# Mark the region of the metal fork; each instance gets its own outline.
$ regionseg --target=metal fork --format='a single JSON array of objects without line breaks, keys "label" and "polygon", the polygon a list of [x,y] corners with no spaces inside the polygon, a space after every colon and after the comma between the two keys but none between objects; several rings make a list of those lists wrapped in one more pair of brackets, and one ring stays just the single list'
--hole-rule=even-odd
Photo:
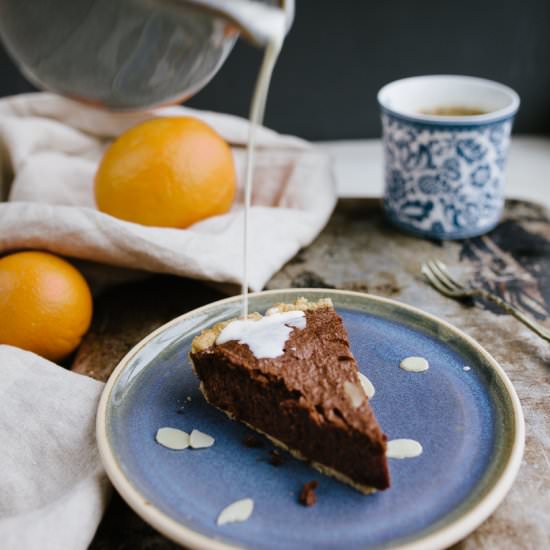
[{"label": "metal fork", "polygon": [[446,296],[459,300],[474,297],[479,297],[492,302],[497,305],[520,321],[543,339],[550,342],[550,330],[547,329],[529,318],[522,312],[496,295],[480,288],[466,287],[460,283],[449,273],[445,264],[438,260],[431,260],[422,264],[421,271],[428,281],[437,291]]}]

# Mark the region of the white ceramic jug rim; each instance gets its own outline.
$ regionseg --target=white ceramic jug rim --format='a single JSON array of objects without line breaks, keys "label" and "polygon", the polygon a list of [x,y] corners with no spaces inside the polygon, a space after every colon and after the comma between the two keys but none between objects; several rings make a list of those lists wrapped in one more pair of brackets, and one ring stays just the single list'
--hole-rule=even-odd
[{"label": "white ceramic jug rim", "polygon": [[[379,90],[377,98],[382,110],[401,118],[426,124],[462,126],[467,125],[480,125],[497,122],[514,116],[520,106],[520,99],[517,93],[511,88],[503,84],[483,78],[459,75],[446,75],[427,75],[404,78],[388,83]],[[432,108],[444,105],[477,106],[477,101],[493,103],[498,107],[488,109],[483,114],[460,116],[437,115],[420,112],[420,105],[414,108],[415,97],[422,98],[416,101],[430,101],[428,97],[437,98],[431,100],[432,105],[424,105]],[[433,105],[435,101],[439,105]]]}]

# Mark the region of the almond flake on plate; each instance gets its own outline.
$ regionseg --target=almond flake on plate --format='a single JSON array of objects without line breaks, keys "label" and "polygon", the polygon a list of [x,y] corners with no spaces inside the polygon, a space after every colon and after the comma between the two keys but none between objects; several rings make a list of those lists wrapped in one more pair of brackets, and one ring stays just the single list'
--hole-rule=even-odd
[{"label": "almond flake on plate", "polygon": [[387,447],[386,456],[389,458],[401,459],[408,458],[413,458],[421,455],[423,451],[423,447],[418,441],[410,439],[395,439],[387,442]]},{"label": "almond flake on plate", "polygon": [[173,450],[182,450],[189,447],[190,441],[189,434],[179,429],[168,427],[163,427],[157,431],[155,439],[160,445]]},{"label": "almond flake on plate", "polygon": [[250,498],[245,498],[234,502],[222,510],[217,519],[217,525],[221,526],[225,524],[239,522],[243,522],[249,519],[253,511],[254,505],[254,501]]},{"label": "almond flake on plate", "polygon": [[372,399],[375,393],[375,389],[372,383],[365,375],[360,372],[358,374],[361,385],[366,394],[369,399]]},{"label": "almond flake on plate", "polygon": [[189,441],[190,445],[193,449],[197,449],[210,447],[214,444],[215,440],[212,436],[195,429],[193,429],[191,433]]},{"label": "almond flake on plate", "polygon": [[364,400],[364,395],[362,387],[359,387],[355,384],[345,380],[344,385],[344,390],[348,396],[351,402],[353,407],[356,408],[360,406]]}]

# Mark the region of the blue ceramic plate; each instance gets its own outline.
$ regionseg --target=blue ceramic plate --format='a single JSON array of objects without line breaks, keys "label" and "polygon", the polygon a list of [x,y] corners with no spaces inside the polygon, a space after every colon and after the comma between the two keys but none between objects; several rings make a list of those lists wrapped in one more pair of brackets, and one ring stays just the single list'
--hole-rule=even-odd
[{"label": "blue ceramic plate", "polygon": [[[265,549],[394,548],[425,549],[449,546],[473,530],[496,508],[512,484],[520,464],[524,442],[523,418],[517,395],[501,367],[476,342],[448,324],[417,309],[389,300],[352,292],[304,289],[264,292],[251,296],[251,310],[263,311],[274,303],[293,301],[298,297],[330,297],[344,320],[358,364],[377,389],[371,404],[388,438],[411,438],[420,441],[425,451],[416,459],[390,460],[392,488],[367,497],[289,457],[279,468],[268,464],[270,445],[267,440],[263,449],[249,449],[241,441],[251,431],[205,403],[188,359],[191,340],[201,329],[240,314],[240,298],[219,301],[179,317],[151,334],[122,360],[106,386],[98,411],[98,443],[106,471],[117,489],[138,514],[164,534],[187,547],[217,549],[239,547]],[[190,432],[194,427],[215,437],[216,443],[211,449],[171,451],[155,443],[156,429],[170,425]],[[247,496],[255,501],[254,512],[247,522],[217,527],[216,518],[225,506]],[[296,501],[303,483],[319,479],[317,506],[305,508]],[[414,354],[428,358],[430,370],[412,374],[399,368],[400,359]]]}]

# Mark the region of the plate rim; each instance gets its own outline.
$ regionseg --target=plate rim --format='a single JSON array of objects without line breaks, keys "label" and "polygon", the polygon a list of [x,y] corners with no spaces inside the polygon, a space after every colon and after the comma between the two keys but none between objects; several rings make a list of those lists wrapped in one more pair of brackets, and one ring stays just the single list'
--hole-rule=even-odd
[{"label": "plate rim", "polygon": [[[486,493],[471,509],[466,511],[451,523],[440,527],[435,531],[415,540],[394,545],[390,542],[383,547],[395,550],[436,550],[456,543],[476,529],[492,514],[503,500],[514,483],[520,468],[525,446],[525,425],[523,412],[517,392],[505,371],[491,354],[472,337],[445,320],[414,306],[392,299],[362,292],[334,289],[306,288],[288,288],[267,290],[248,294],[249,298],[277,294],[334,294],[360,298],[398,307],[425,318],[444,327],[466,342],[484,357],[501,381],[511,401],[515,435],[509,457],[500,475]],[[100,458],[110,481],[131,508],[145,521],[171,540],[196,550],[238,550],[243,547],[215,539],[200,533],[170,517],[152,504],[135,488],[119,466],[107,436],[107,409],[113,388],[131,359],[155,337],[183,320],[215,305],[241,301],[241,296],[237,295],[212,302],[187,312],[158,327],[129,350],[119,362],[110,376],[101,394],[96,417],[96,437]]]}]

